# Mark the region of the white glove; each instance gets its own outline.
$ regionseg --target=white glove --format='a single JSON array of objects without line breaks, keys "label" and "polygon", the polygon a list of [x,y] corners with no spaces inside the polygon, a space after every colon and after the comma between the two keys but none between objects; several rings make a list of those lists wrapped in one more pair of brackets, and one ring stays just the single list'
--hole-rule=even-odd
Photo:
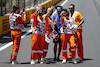
[{"label": "white glove", "polygon": [[63,32],[63,28],[62,27],[60,28],[61,34]]},{"label": "white glove", "polygon": [[46,36],[48,35],[45,35],[45,41],[48,43],[50,43],[50,39]]},{"label": "white glove", "polygon": [[69,28],[71,29],[75,32],[77,32],[78,25],[75,24],[71,26],[73,27]]}]

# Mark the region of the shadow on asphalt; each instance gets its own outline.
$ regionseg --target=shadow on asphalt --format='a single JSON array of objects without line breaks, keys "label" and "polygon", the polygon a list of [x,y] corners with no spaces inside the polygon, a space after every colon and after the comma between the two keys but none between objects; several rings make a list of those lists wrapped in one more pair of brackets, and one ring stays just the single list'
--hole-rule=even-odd
[{"label": "shadow on asphalt", "polygon": [[[59,61],[53,61],[53,58],[46,58],[45,62],[43,63],[46,64],[54,64]],[[94,59],[84,58],[83,61],[79,61],[77,58],[77,64],[83,63],[85,61],[90,61]],[[30,64],[30,62],[19,62],[18,65],[23,64]],[[11,62],[0,62],[0,64],[11,64]],[[68,61],[66,62],[68,63],[74,63],[70,60]],[[60,60],[60,62],[61,62],[61,61]]]},{"label": "shadow on asphalt", "polygon": [[[89,61],[94,59],[86,58],[82,59],[84,60],[78,60],[78,58],[75,60],[77,60],[77,64],[83,63],[85,61]],[[70,59],[68,62],[69,63],[73,63]]]},{"label": "shadow on asphalt", "polygon": [[30,62],[23,62],[20,64],[30,64]]},{"label": "shadow on asphalt", "polygon": [[[46,61],[45,59],[44,64],[53,64],[57,62],[53,61],[53,58],[46,58]],[[30,62],[23,62],[20,64],[30,64]],[[37,64],[39,64],[38,62]]]},{"label": "shadow on asphalt", "polygon": [[93,60],[94,59],[84,58],[83,61]]},{"label": "shadow on asphalt", "polygon": [[48,64],[55,64],[57,62],[52,60],[54,59],[52,58],[46,58],[46,61],[43,63]]}]

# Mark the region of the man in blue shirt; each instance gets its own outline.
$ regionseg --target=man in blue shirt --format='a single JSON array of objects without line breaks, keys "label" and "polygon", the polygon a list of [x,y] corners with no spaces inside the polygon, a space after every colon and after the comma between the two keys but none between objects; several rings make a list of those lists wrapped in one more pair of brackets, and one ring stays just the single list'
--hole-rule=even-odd
[{"label": "man in blue shirt", "polygon": [[[60,18],[60,14],[63,8],[62,6],[57,6],[56,10],[57,8],[57,13],[59,14],[54,15],[53,19],[54,21],[54,29],[55,31],[54,32],[56,35],[55,39],[53,39],[54,45],[54,61],[57,61],[55,60],[60,61],[60,58],[59,58],[61,51],[61,42],[60,38],[61,30],[60,32],[61,25]],[[56,59],[57,46],[58,42],[59,43],[58,56]]]}]

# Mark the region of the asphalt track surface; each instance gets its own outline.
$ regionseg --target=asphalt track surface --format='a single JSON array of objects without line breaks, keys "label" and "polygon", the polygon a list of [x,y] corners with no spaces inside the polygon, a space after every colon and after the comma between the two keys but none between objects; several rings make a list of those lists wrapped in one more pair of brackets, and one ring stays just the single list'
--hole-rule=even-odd
[{"label": "asphalt track surface", "polygon": [[[62,62],[54,62],[53,59],[54,55],[53,50],[54,43],[53,45],[52,39],[49,46],[49,49],[46,59],[47,62],[46,63],[41,65],[42,64],[38,64],[32,65],[28,63],[30,63],[31,49],[31,42],[32,44],[31,38],[32,34],[31,33],[29,34],[21,40],[21,43],[19,52],[18,56],[17,61],[21,63],[16,65],[11,65],[11,63],[9,63],[10,56],[11,54],[12,46],[9,47],[1,51],[0,52],[0,67],[100,67],[100,25],[99,27],[100,23],[100,1],[98,0],[68,0],[64,5],[63,7],[68,9],[69,4],[74,3],[72,4],[76,4],[75,5],[76,10],[80,12],[82,14],[85,21],[85,23],[83,25],[83,37],[84,53],[84,60],[82,63],[74,64],[70,63],[72,62],[68,62],[65,64],[60,63]],[[0,48],[5,45],[11,41],[10,37],[9,37],[5,39],[3,38],[4,36],[2,37],[2,41],[0,37]],[[24,33],[28,31],[30,28],[30,23],[29,25],[26,29]],[[59,5],[65,1],[63,0],[58,4],[56,5]],[[61,54],[60,57],[61,59]]]}]

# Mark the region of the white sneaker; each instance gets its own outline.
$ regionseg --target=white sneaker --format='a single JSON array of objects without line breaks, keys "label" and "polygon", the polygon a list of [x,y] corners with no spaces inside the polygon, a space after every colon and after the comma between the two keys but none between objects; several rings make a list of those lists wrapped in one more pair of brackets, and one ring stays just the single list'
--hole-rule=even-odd
[{"label": "white sneaker", "polygon": [[38,63],[38,59],[37,60],[36,58],[35,63]]},{"label": "white sneaker", "polygon": [[34,65],[35,63],[34,59],[33,61],[32,59],[30,64]]},{"label": "white sneaker", "polygon": [[15,65],[15,63],[16,62],[12,61],[12,65]]},{"label": "white sneaker", "polygon": [[77,63],[76,59],[72,59],[73,64],[76,64]]},{"label": "white sneaker", "polygon": [[41,58],[40,64],[43,64],[44,62],[44,58]]},{"label": "white sneaker", "polygon": [[66,59],[63,59],[62,63],[65,64],[66,63]]},{"label": "white sneaker", "polygon": [[14,65],[19,63],[15,60],[11,62],[13,66]]},{"label": "white sneaker", "polygon": [[41,61],[40,64],[43,64],[43,61]]}]

